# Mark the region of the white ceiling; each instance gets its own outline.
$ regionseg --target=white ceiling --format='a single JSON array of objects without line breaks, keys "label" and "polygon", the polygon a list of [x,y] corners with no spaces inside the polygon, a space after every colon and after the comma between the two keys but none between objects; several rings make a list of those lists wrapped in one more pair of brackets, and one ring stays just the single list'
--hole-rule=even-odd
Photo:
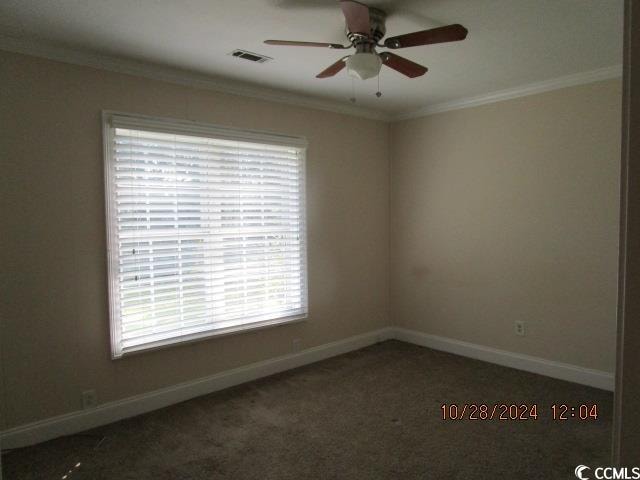
[{"label": "white ceiling", "polygon": [[[264,46],[264,39],[283,39],[348,43],[344,35],[344,21],[336,0],[28,0],[3,0],[0,4],[0,34],[77,50],[175,67],[253,86],[265,87],[347,104],[351,96],[352,82],[345,71],[330,79],[316,79],[315,75],[343,55],[343,51],[315,48]],[[460,22],[470,31],[467,39],[461,42],[403,49],[394,52],[429,67],[429,72],[423,77],[410,79],[383,67],[380,79],[383,98],[376,98],[377,80],[355,81],[356,105],[394,115],[440,103],[620,64],[622,55],[623,0],[370,0],[364,2],[391,12],[387,21],[387,35],[396,35]],[[258,65],[226,55],[236,47],[273,57],[274,61]]]}]

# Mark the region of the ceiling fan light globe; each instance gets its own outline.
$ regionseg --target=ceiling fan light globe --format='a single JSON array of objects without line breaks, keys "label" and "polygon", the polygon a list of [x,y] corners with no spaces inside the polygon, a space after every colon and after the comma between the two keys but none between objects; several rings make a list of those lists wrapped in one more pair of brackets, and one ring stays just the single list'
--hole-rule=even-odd
[{"label": "ceiling fan light globe", "polygon": [[377,76],[379,73],[381,68],[382,62],[379,56],[375,53],[355,53],[346,60],[347,71],[350,76],[361,80],[365,80]]}]

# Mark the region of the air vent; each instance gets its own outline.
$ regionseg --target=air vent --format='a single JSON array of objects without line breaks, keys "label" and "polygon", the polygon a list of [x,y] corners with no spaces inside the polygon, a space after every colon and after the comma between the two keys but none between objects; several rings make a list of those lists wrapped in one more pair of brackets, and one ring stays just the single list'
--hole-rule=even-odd
[{"label": "air vent", "polygon": [[243,50],[237,49],[228,54],[230,55],[239,58],[258,63],[263,63],[271,60],[273,58],[262,55],[250,52]]}]

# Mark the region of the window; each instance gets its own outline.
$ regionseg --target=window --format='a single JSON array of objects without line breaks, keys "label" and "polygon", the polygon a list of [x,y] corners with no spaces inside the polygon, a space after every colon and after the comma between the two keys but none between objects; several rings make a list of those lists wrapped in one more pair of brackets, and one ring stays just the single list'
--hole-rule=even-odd
[{"label": "window", "polygon": [[106,191],[112,357],[117,358],[127,353],[208,336],[283,323],[304,318],[307,312],[306,233],[305,228],[305,146],[304,139],[229,130],[190,122],[153,119],[122,114],[104,113]]}]

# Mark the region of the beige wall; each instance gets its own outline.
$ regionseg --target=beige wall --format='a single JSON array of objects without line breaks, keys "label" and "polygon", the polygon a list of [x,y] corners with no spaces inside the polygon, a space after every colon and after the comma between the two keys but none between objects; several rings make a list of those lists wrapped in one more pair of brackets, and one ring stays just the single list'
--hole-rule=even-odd
[{"label": "beige wall", "polygon": [[[0,194],[0,266],[0,353],[3,394],[0,398],[0,430],[80,409],[80,391],[96,388],[100,402],[112,401],[290,352],[292,338],[302,338],[303,349],[393,324],[425,332],[608,371],[614,368],[620,109],[620,81],[608,81],[392,124],[184,87],[126,75],[0,52]],[[310,303],[310,318],[306,322],[183,345],[111,361],[109,352],[100,110],[104,109],[186,119],[308,137],[309,142],[307,174]],[[527,336],[514,336],[513,320],[526,320]]]},{"label": "beige wall", "polygon": [[[0,157],[2,164],[1,242],[0,251],[2,301],[1,344],[3,388],[3,429],[79,409],[82,390],[96,388],[100,402],[115,400],[290,352],[292,338],[301,338],[303,349],[388,325],[388,127],[386,123],[227,95],[25,56],[0,52]],[[306,322],[178,346],[114,361],[110,360],[108,331],[102,150],[100,111],[104,109],[187,119],[243,128],[266,130],[307,137],[309,142],[307,171],[310,316]]]},{"label": "beige wall", "polygon": [[[621,81],[611,80],[401,122],[392,125],[391,246],[391,317],[398,325],[428,333],[610,372],[614,372],[615,356]],[[514,335],[514,320],[526,321],[526,337]]]}]

